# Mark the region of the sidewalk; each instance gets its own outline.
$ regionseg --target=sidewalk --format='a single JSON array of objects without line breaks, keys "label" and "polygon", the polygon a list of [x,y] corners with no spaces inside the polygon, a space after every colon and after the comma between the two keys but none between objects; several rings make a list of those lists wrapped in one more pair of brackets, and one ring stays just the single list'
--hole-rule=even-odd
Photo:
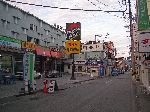
[{"label": "sidewalk", "polygon": [[[76,83],[82,82],[85,81],[92,80],[95,78],[91,78],[91,77],[87,75],[83,76],[78,75],[76,76],[76,80],[70,80],[71,76],[72,75],[63,75],[63,77],[53,78],[44,78],[38,79],[36,80],[37,86],[37,91],[39,91],[43,89],[43,80],[46,79],[49,81],[52,80],[56,80],[59,90],[61,90],[69,88],[70,85]],[[0,88],[0,99],[9,97],[13,96],[18,95],[21,88],[24,88],[24,82],[22,81],[16,81],[16,84],[8,85],[2,85],[1,83]]]},{"label": "sidewalk", "polygon": [[135,90],[135,96],[136,94],[135,99],[135,103],[137,110],[137,112],[150,112],[150,94],[148,94],[144,93],[141,89],[140,84],[139,82],[133,82],[133,83]]}]

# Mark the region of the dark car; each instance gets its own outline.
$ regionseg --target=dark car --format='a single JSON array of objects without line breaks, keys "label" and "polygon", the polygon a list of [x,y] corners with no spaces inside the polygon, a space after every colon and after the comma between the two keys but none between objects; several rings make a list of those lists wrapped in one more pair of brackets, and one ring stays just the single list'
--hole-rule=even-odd
[{"label": "dark car", "polygon": [[45,77],[46,75],[46,78],[53,78],[62,77],[62,74],[59,72],[55,70],[53,71],[51,71],[47,73],[46,73]]},{"label": "dark car", "polygon": [[118,76],[119,74],[118,69],[114,68],[115,69],[112,69],[111,75],[114,76]]}]

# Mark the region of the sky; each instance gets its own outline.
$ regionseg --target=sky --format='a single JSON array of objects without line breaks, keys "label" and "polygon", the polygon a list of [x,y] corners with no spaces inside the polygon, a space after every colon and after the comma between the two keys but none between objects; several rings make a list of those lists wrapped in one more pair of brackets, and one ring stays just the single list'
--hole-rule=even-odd
[{"label": "sky", "polygon": [[[129,45],[131,44],[130,37],[126,37],[130,35],[129,32],[125,32],[130,30],[129,29],[124,27],[124,26],[129,25],[129,21],[127,13],[123,16],[124,15],[120,12],[114,13],[107,13],[103,11],[126,10],[126,6],[123,1],[123,4],[122,1],[124,0],[16,0],[18,3],[18,1],[37,4],[44,5],[59,7],[72,8],[78,8],[90,10],[104,10],[102,11],[94,11],[90,12],[84,11],[62,10],[60,9],[46,8],[26,5],[24,4],[20,4],[9,2],[7,2],[18,7],[34,15],[43,20],[51,25],[55,25],[54,24],[62,26],[64,30],[66,27],[66,23],[79,22],[81,23],[81,41],[84,42],[91,40],[95,40],[95,36],[96,35],[101,35],[101,38],[100,36],[96,36],[97,37],[96,39],[102,41],[110,41],[114,42],[114,45],[117,50],[117,57],[123,56],[125,57],[129,56]],[[136,0],[131,0],[132,11],[134,12],[135,3],[133,2]],[[126,19],[124,18],[122,17],[126,17]],[[107,34],[107,38],[105,38],[106,36]],[[128,9],[127,12],[128,14]]]}]

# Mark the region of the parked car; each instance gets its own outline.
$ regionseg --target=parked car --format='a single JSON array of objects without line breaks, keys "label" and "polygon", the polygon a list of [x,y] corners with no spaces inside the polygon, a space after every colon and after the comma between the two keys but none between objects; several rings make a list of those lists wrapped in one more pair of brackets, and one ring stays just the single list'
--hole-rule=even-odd
[{"label": "parked car", "polygon": [[115,69],[112,69],[111,75],[114,76],[118,76],[119,74],[118,69],[114,68]]},{"label": "parked car", "polygon": [[62,77],[62,74],[59,72],[55,70],[53,71],[49,71],[46,75],[45,73],[46,78],[53,78]]},{"label": "parked car", "polygon": [[33,76],[34,74],[34,79],[40,79],[42,76],[43,75],[38,72],[34,71]]}]

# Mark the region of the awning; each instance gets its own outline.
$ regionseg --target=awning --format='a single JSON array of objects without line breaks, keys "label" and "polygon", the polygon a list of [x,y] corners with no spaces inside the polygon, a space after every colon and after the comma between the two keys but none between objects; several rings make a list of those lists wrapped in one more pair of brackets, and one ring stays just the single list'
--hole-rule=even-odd
[{"label": "awning", "polygon": [[41,48],[36,48],[36,54],[39,55],[46,56],[50,57],[51,55],[50,51],[49,50],[45,50]]},{"label": "awning", "polygon": [[57,52],[51,51],[51,56],[53,57],[60,58],[61,57],[61,53],[59,52]]},{"label": "awning", "polygon": [[45,56],[46,56],[50,57],[51,55],[50,51],[46,50],[43,52],[45,52]]}]

